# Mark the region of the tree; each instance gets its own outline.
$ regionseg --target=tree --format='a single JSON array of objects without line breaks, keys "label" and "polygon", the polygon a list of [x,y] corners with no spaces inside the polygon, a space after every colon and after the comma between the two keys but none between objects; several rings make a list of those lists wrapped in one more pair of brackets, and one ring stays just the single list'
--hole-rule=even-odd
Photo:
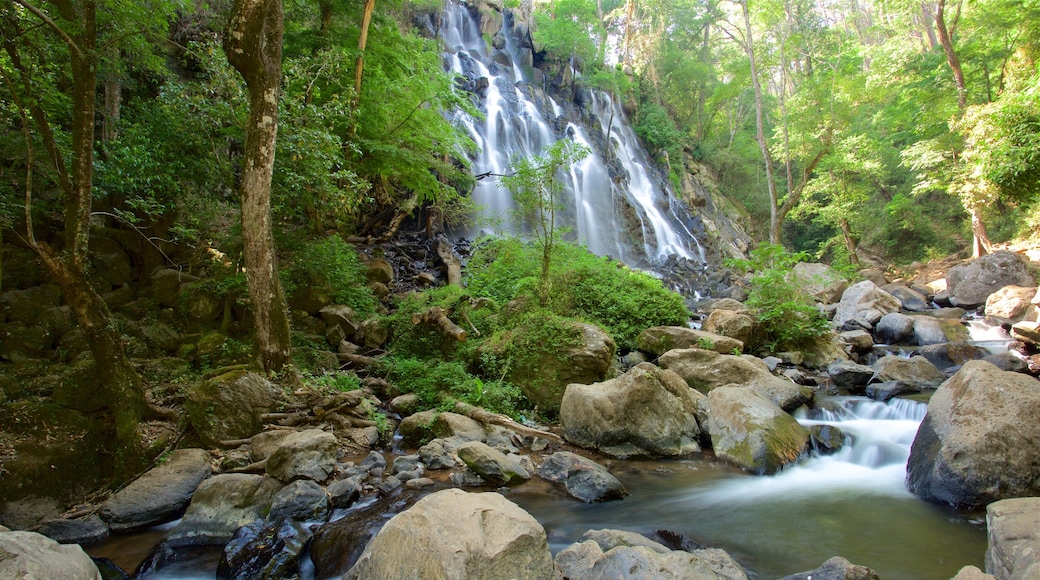
[{"label": "tree", "polygon": [[[141,454],[138,426],[147,406],[140,378],[126,354],[119,331],[113,323],[110,311],[88,279],[90,221],[92,214],[97,76],[104,57],[131,36],[154,34],[164,26],[172,10],[171,3],[156,1],[145,7],[133,5],[106,6],[101,11],[96,0],[52,0],[43,6],[24,0],[14,0],[19,7],[3,12],[3,47],[8,59],[1,66],[4,84],[20,112],[27,153],[24,206],[27,243],[40,258],[63,291],[74,317],[85,335],[97,368],[96,386],[106,405],[99,415],[101,425],[113,442],[113,471],[124,475],[138,468]],[[41,140],[60,192],[64,197],[64,240],[60,250],[36,238],[33,226],[33,183],[35,139]],[[64,87],[36,77],[40,45],[56,39],[67,55],[68,84]],[[71,101],[71,111],[57,111],[53,101],[44,102],[40,91],[66,92]],[[69,151],[64,150],[52,117],[70,118]],[[53,36],[44,39],[40,26]],[[71,160],[71,167],[66,165],[66,152]],[[39,26],[28,25],[34,19]]]},{"label": "tree", "polygon": [[224,49],[230,64],[241,74],[247,85],[250,108],[246,132],[240,188],[242,221],[243,255],[249,292],[252,303],[261,364],[266,371],[279,373],[291,360],[290,328],[284,294],[277,274],[270,202],[278,123],[278,108],[282,61],[283,17],[281,0],[235,0],[224,36]]},{"label": "tree", "polygon": [[515,157],[512,161],[513,173],[500,179],[502,185],[511,191],[516,207],[515,211],[519,220],[533,224],[533,233],[542,252],[541,271],[541,298],[544,304],[549,299],[549,273],[554,245],[560,233],[556,226],[556,214],[561,208],[559,197],[563,193],[564,182],[558,174],[564,168],[586,157],[591,150],[581,144],[566,138],[546,147],[540,155],[532,157]]}]

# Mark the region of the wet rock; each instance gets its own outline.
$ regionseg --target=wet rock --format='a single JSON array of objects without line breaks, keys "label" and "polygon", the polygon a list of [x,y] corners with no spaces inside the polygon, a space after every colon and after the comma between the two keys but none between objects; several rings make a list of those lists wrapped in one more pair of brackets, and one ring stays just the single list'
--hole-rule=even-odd
[{"label": "wet rock", "polygon": [[930,310],[932,307],[927,295],[910,288],[904,285],[896,284],[886,284],[880,288],[898,299],[904,311],[917,312]]},{"label": "wet rock", "polygon": [[916,344],[924,346],[925,345],[939,344],[956,341],[964,341],[970,338],[966,328],[957,321],[918,315],[912,317],[914,321],[914,328],[913,333]]},{"label": "wet rock", "polygon": [[947,277],[948,292],[952,305],[969,309],[985,304],[989,296],[1004,287],[1013,285],[1031,287],[1036,287],[1036,282],[1028,272],[1024,258],[1013,252],[1007,251],[998,251],[953,267],[949,271]]},{"label": "wet rock", "polygon": [[421,471],[423,468],[420,456],[417,454],[410,455],[398,456],[394,458],[391,470],[391,474],[396,475],[403,472],[414,471]]},{"label": "wet rock", "polygon": [[434,436],[444,439],[454,438],[460,441],[485,441],[486,433],[483,426],[472,418],[452,412],[438,413],[433,422],[431,430]]},{"label": "wet rock", "polygon": [[293,433],[283,439],[276,450],[267,458],[266,469],[267,474],[284,482],[290,482],[303,478],[318,481],[325,481],[335,468],[338,448],[338,442],[334,434],[317,429],[311,429]]},{"label": "wet rock", "polygon": [[1040,498],[1035,497],[1029,498],[1007,499],[989,504],[986,509],[989,546],[985,558],[986,571],[1001,579],[1021,579],[1040,578]]},{"label": "wet rock", "polygon": [[458,446],[453,446],[442,439],[435,439],[419,449],[419,455],[426,467],[431,470],[439,470],[453,468],[455,465],[455,460],[451,450]]},{"label": "wet rock", "polygon": [[673,349],[688,349],[695,348],[722,353],[729,353],[743,350],[744,345],[742,341],[710,332],[682,327],[661,326],[650,328],[642,332],[636,340],[640,350],[656,355],[661,355]]},{"label": "wet rock", "polygon": [[250,437],[260,432],[263,427],[261,415],[275,407],[281,399],[282,393],[278,387],[258,374],[244,371],[233,371],[204,382],[192,388],[185,406],[189,422],[204,444],[216,446],[222,441]]},{"label": "wet rock", "polygon": [[399,494],[378,498],[368,503],[364,502],[348,512],[340,519],[323,525],[315,531],[310,551],[315,568],[314,577],[319,578],[339,578],[355,563],[370,540],[388,520],[392,516],[403,511],[415,503],[421,497],[416,492],[405,489]]},{"label": "wet rock", "polygon": [[708,396],[709,414],[707,429],[711,436],[712,445],[717,457],[746,470],[756,473],[773,473],[785,465],[796,461],[808,448],[810,434],[794,418],[768,399],[748,389],[740,387],[721,387],[711,391]]},{"label": "wet rock", "polygon": [[398,427],[398,431],[402,439],[402,444],[413,448],[433,439],[433,424],[439,412],[431,409],[413,414],[403,419]]},{"label": "wet rock", "polygon": [[697,404],[687,385],[675,372],[660,369],[649,363],[642,363],[618,378],[592,385],[573,384],[568,387],[561,404],[560,417],[564,437],[570,442],[583,447],[596,448],[618,457],[641,455],[677,456],[700,451],[698,440],[700,432],[695,416]]},{"label": "wet rock", "polygon": [[544,479],[558,483],[563,483],[568,493],[573,497],[587,503],[615,500],[623,498],[628,492],[616,477],[609,473],[606,468],[590,459],[568,452],[560,451],[545,458],[544,462],[538,468],[538,475]]},{"label": "wet rock", "polygon": [[874,339],[869,333],[864,330],[852,330],[842,332],[838,334],[838,340],[847,345],[851,348],[852,352],[862,353],[863,352],[869,352],[873,349],[874,343]]},{"label": "wet rock", "polygon": [[257,520],[239,529],[231,541],[225,546],[217,568],[217,578],[233,580],[296,578],[300,577],[300,564],[301,556],[311,536],[311,532],[298,522],[292,521],[269,521]]},{"label": "wet rock", "polygon": [[952,367],[962,365],[970,360],[976,360],[986,358],[989,353],[986,349],[963,342],[950,342],[944,343],[927,345],[917,349],[917,353],[924,357],[942,372]]},{"label": "wet rock", "polygon": [[38,533],[22,531],[6,531],[0,533],[0,578],[24,579],[100,580],[101,576],[96,565],[78,544],[63,545]]},{"label": "wet rock", "polygon": [[878,343],[890,345],[909,344],[913,338],[914,320],[910,316],[896,312],[885,314],[877,323],[874,329],[874,334]]},{"label": "wet rock", "polygon": [[516,458],[504,454],[479,441],[472,441],[461,444],[457,449],[458,457],[472,470],[494,486],[510,485],[516,485],[530,479],[530,474],[524,469]]},{"label": "wet rock", "polygon": [[919,393],[921,390],[918,386],[904,381],[897,380],[871,384],[866,387],[866,395],[875,400],[884,402],[901,395]]},{"label": "wet rock", "polygon": [[273,498],[268,520],[272,522],[279,522],[287,519],[301,521],[326,521],[330,514],[329,498],[323,488],[311,480],[299,480],[287,485],[277,492]]},{"label": "wet rock", "polygon": [[981,358],[994,365],[1002,370],[1016,372],[1024,373],[1028,372],[1028,364],[1020,356],[1013,352],[1009,351],[1005,351],[999,353],[991,354]]},{"label": "wet rock", "polygon": [[902,381],[923,389],[937,387],[947,378],[936,367],[923,356],[913,356],[907,359],[894,355],[888,355],[876,361],[873,367],[877,374],[876,379],[883,382],[890,381]]},{"label": "wet rock", "polygon": [[848,361],[837,361],[827,367],[828,375],[836,387],[847,390],[851,393],[862,393],[866,385],[873,377],[875,373],[874,369],[868,366],[855,363]]},{"label": "wet rock", "polygon": [[897,298],[882,290],[869,280],[865,280],[849,287],[843,293],[833,320],[836,327],[841,328],[847,323],[857,320],[861,320],[872,326],[878,322],[886,314],[897,312],[901,309],[901,304]]},{"label": "wet rock", "polygon": [[143,528],[174,520],[182,514],[187,507],[196,488],[212,473],[211,458],[207,451],[200,449],[182,449],[174,451],[164,463],[146,473],[112,496],[100,506],[99,514],[113,531],[129,531]]},{"label": "wet rock", "polygon": [[636,578],[722,580],[747,580],[747,574],[725,551],[715,549],[696,550],[692,552],[673,550],[636,534],[611,530],[589,531],[576,543],[559,552],[554,560],[557,567],[565,578]]},{"label": "wet rock", "polygon": [[353,478],[345,478],[347,479],[338,480],[328,485],[326,489],[332,508],[336,509],[347,508],[355,504],[360,498],[362,490],[361,486],[357,479]]},{"label": "wet rock", "polygon": [[48,537],[62,544],[89,544],[98,542],[108,537],[110,531],[108,526],[96,516],[83,519],[59,519],[47,520],[35,526],[30,530]]},{"label": "wet rock", "polygon": [[545,579],[553,576],[552,559],[542,526],[526,512],[497,493],[468,493],[454,488],[431,494],[390,520],[369,543],[362,555],[344,578],[425,578]]},{"label": "wet rock", "polygon": [[403,483],[397,476],[389,475],[380,480],[376,486],[377,490],[381,496],[386,496],[391,494],[395,490],[400,487]]},{"label": "wet rock", "polygon": [[718,387],[729,385],[741,385],[761,394],[783,408],[792,410],[812,400],[812,390],[795,384],[789,380],[772,375],[768,368],[762,360],[749,355],[737,356],[717,353],[700,349],[674,349],[659,357],[659,363],[662,368],[674,371],[692,388],[705,394]]},{"label": "wet rock", "polygon": [[868,567],[856,565],[841,557],[833,557],[824,562],[820,567],[814,570],[787,576],[780,580],[880,580],[878,574]]},{"label": "wet rock", "polygon": [[907,481],[910,491],[928,500],[965,508],[975,508],[1001,499],[1040,495],[1040,382],[1026,375],[1003,371],[984,361],[969,361],[930,398],[927,414],[916,435],[909,458]]},{"label": "wet rock", "polygon": [[220,474],[207,479],[198,487],[186,512],[180,523],[165,536],[164,543],[170,547],[222,544],[230,540],[239,528],[258,519],[268,516],[274,496],[283,486],[278,480],[268,477],[246,474]]}]

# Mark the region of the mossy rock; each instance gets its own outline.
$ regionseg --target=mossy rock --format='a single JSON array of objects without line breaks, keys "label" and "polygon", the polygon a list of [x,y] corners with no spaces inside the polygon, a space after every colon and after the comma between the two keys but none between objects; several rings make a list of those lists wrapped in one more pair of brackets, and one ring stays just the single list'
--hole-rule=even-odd
[{"label": "mossy rock", "polygon": [[282,394],[280,388],[256,373],[241,370],[230,372],[201,383],[192,388],[185,405],[189,423],[204,445],[215,445],[224,440],[247,438],[259,433],[263,429],[262,415],[280,404]]}]

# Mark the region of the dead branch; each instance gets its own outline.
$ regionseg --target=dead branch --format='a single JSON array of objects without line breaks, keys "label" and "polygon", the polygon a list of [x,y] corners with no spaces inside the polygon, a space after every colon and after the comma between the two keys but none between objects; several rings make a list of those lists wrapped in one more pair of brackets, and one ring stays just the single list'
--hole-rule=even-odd
[{"label": "dead branch", "polygon": [[455,411],[479,422],[498,425],[509,429],[526,436],[547,438],[559,442],[563,442],[561,438],[553,433],[528,427],[521,424],[504,415],[493,413],[482,408],[471,405],[461,402],[456,402],[455,407]]},{"label": "dead branch", "polygon": [[447,312],[443,307],[434,307],[420,314],[413,315],[412,320],[413,326],[422,323],[437,327],[444,336],[452,338],[460,342],[464,342],[467,336],[467,332],[449,319]]}]

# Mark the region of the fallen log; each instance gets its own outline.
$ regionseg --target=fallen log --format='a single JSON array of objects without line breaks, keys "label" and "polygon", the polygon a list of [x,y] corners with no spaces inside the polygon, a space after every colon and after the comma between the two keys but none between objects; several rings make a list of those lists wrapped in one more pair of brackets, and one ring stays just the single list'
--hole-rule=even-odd
[{"label": "fallen log", "polygon": [[456,412],[471,418],[479,422],[498,425],[514,431],[522,435],[534,437],[540,437],[563,443],[563,440],[558,436],[550,432],[528,427],[517,422],[507,416],[490,412],[485,409],[461,402],[456,402],[454,408]]},{"label": "fallen log", "polygon": [[412,320],[413,325],[417,325],[421,323],[427,324],[438,328],[442,334],[461,342],[465,341],[467,337],[467,332],[449,319],[447,312],[443,307],[434,307],[422,313],[413,315]]}]

